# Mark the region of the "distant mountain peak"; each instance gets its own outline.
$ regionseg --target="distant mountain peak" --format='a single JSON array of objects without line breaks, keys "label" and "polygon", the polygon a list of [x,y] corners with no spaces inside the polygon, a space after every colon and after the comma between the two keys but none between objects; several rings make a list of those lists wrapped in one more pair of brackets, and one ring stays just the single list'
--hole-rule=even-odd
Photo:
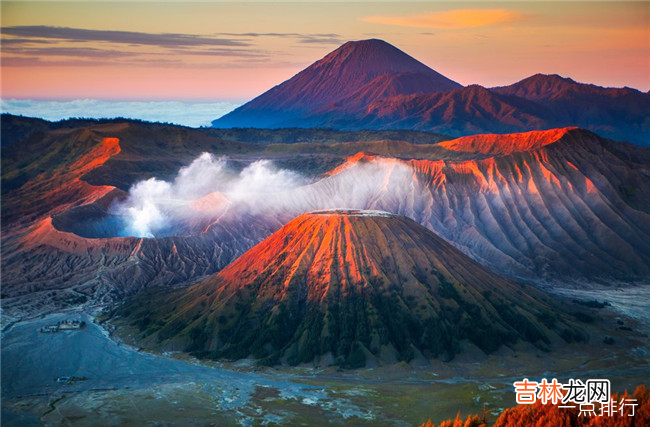
[{"label": "distant mountain peak", "polygon": [[[575,90],[593,94],[600,93],[599,94],[617,92],[620,94],[627,93],[643,93],[637,89],[625,86],[621,88],[609,87],[603,87],[595,84],[579,82],[569,77],[564,77],[557,74],[544,74],[538,73],[509,86],[491,88],[499,93],[504,93],[509,90],[518,90],[521,95],[527,95],[528,99],[533,99],[534,95],[530,92],[539,91],[546,91],[545,97],[559,96],[563,90]],[[524,88],[528,92],[521,92]]]},{"label": "distant mountain peak", "polygon": [[650,94],[631,88],[614,88],[582,83],[558,74],[535,74],[511,85],[488,88],[477,85],[463,86],[440,74],[389,43],[377,38],[347,42],[293,77],[212,123],[217,128],[251,127],[256,128],[323,128],[353,130],[414,130],[441,133],[457,137],[482,133],[506,133],[575,126],[595,132],[605,137],[650,146],[647,112],[650,108]]},{"label": "distant mountain peak", "polygon": [[364,73],[379,75],[397,72],[428,72],[432,71],[429,67],[392,45],[380,39],[366,39],[368,40],[351,41],[347,42],[324,57],[312,65],[315,65],[334,60],[343,59],[353,62],[355,64],[344,64],[348,66],[352,65],[366,67],[361,71]]},{"label": "distant mountain peak", "polygon": [[534,101],[548,99],[564,91],[574,89],[583,85],[570,78],[564,77],[557,74],[544,74],[538,73],[509,86],[497,87],[491,89],[493,92],[505,95],[512,95]]},{"label": "distant mountain peak", "polygon": [[[363,40],[347,42],[300,72],[292,78],[273,88],[241,107],[213,122],[214,127],[281,127],[293,121],[302,119],[311,112],[329,103],[346,99],[365,85],[363,92],[371,97],[363,102],[369,103],[381,98],[398,94],[427,93],[446,91],[461,87],[461,85],[443,76],[389,43],[378,39]],[[377,77],[399,75],[399,79],[378,79],[375,87],[366,87]]]},{"label": "distant mountain peak", "polygon": [[576,81],[568,77],[564,77],[557,74],[551,74],[537,73],[522,80],[523,81],[560,81],[568,83],[577,83]]},{"label": "distant mountain peak", "polygon": [[334,51],[333,52],[350,50],[359,49],[379,49],[400,50],[383,40],[374,38],[369,39],[355,40],[346,42]]},{"label": "distant mountain peak", "polygon": [[[344,44],[307,68],[297,75],[306,74],[321,81],[333,79],[340,93],[329,93],[321,102],[327,102],[340,97],[342,93],[350,89],[351,84],[366,83],[378,76],[395,73],[422,73],[426,74],[437,73],[427,66],[394,46],[382,40],[376,39],[351,41]],[[452,82],[451,86],[458,87],[459,85]],[[353,89],[359,87],[354,85]]]}]

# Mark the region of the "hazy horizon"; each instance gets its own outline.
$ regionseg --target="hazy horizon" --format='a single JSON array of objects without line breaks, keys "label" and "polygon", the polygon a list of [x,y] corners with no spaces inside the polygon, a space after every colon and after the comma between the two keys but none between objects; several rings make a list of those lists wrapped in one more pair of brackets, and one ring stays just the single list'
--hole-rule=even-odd
[{"label": "hazy horizon", "polygon": [[[191,127],[211,126],[212,121],[221,117],[265,92],[273,87],[272,86],[252,96],[241,100],[225,99],[208,100],[174,99],[110,99],[92,98],[62,99],[38,99],[0,98],[0,112],[44,119],[50,121],[57,121],[72,118],[80,118],[107,119],[120,117],[155,122],[166,122]],[[573,76],[561,75],[561,77],[575,80],[579,83],[594,84],[594,82],[577,80]],[[502,85],[507,86],[532,76],[528,75]],[[629,85],[618,86],[627,87],[642,92],[646,92],[641,88],[633,87]],[[277,81],[274,86],[282,83],[284,81]],[[479,84],[471,82],[463,85]]]},{"label": "hazy horizon", "polygon": [[243,103],[238,103],[227,101],[219,101],[215,102],[162,100],[138,101],[105,100],[97,99],[53,100],[2,99],[0,103],[1,112],[53,121],[58,121],[73,118],[109,119],[119,117],[155,122],[171,123],[191,127],[211,126],[211,121],[233,110]]}]

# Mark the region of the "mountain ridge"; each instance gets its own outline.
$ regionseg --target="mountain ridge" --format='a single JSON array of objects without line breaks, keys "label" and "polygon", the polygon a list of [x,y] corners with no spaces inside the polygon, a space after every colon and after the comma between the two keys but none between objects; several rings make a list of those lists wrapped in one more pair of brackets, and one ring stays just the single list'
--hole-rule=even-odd
[{"label": "mountain ridge", "polygon": [[[630,88],[605,88],[553,74],[535,74],[511,85],[489,88],[474,84],[464,87],[434,71],[386,42],[374,39],[346,43],[291,78],[213,122],[215,128],[251,127],[256,128],[317,127],[347,130],[376,129],[406,129],[444,133],[456,137],[482,133],[505,133],[574,126],[590,130],[612,139],[627,141],[644,146],[650,146],[650,122],[646,113],[650,110],[650,94]],[[380,55],[381,61],[367,60]]]}]

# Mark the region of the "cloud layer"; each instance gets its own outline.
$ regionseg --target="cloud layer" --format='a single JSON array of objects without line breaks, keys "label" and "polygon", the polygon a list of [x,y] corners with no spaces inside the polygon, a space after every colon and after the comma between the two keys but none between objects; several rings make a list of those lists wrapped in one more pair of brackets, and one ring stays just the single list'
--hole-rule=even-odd
[{"label": "cloud layer", "polygon": [[160,34],[128,31],[98,30],[75,28],[44,26],[16,26],[3,28],[3,34],[29,39],[46,39],[79,42],[102,42],[143,45],[164,47],[207,46],[246,46],[250,44],[241,40],[185,34],[164,33]]},{"label": "cloud layer", "polygon": [[3,57],[3,66],[8,67],[33,66],[98,66],[116,64],[127,66],[142,65],[144,60],[151,65],[189,67],[210,64],[214,65],[215,57],[238,60],[260,59],[269,60],[273,56],[265,49],[259,47],[258,42],[262,39],[284,38],[303,44],[313,44],[338,45],[344,43],[340,35],[331,33],[219,33],[204,35],[197,34],[157,33],[91,29],[35,25],[33,26],[7,26],[2,29]]},{"label": "cloud layer", "polygon": [[108,101],[85,99],[66,101],[52,101],[0,99],[2,112],[31,117],[36,117],[51,121],[57,121],[74,117],[95,118],[108,118],[121,117],[137,119],[148,121],[173,123],[191,127],[209,126],[211,121],[236,108],[239,104],[231,102],[199,103],[171,101]]}]

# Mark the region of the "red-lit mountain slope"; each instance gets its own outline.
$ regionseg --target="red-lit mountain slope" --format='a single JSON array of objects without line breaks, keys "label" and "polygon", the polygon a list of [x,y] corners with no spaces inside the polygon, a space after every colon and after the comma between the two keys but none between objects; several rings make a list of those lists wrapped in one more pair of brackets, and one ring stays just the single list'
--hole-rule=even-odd
[{"label": "red-lit mountain slope", "polygon": [[370,104],[363,110],[359,110],[354,113],[354,118],[338,115],[331,112],[327,117],[328,123],[321,124],[338,127],[339,122],[342,126],[354,129],[374,128],[432,130],[452,135],[463,135],[490,132],[516,132],[522,130],[542,129],[553,127],[547,110],[530,101],[521,98],[496,94],[481,86],[474,85],[442,93],[436,93],[420,95],[401,95],[380,99]]},{"label": "red-lit mountain slope", "polygon": [[510,86],[487,89],[477,85],[469,86],[444,93],[391,96],[375,101],[363,109],[357,109],[352,114],[349,108],[344,115],[339,111],[330,111],[319,125],[357,129],[363,128],[378,129],[414,129],[440,132],[452,135],[492,132],[499,133],[572,126],[581,127],[611,138],[633,142],[642,145],[650,145],[650,126],[647,113],[650,109],[650,95],[631,88],[604,88],[594,85],[578,83],[572,80],[553,75],[536,75]]},{"label": "red-lit mountain slope", "polygon": [[[343,183],[354,168],[375,166],[374,180],[389,184],[366,201],[366,208],[386,210],[408,216],[423,224],[476,259],[504,274],[537,280],[555,277],[573,278],[577,280],[613,278],[628,280],[650,278],[650,154],[648,150],[605,140],[578,128],[502,136],[482,135],[441,143],[450,150],[475,151],[478,159],[463,161],[435,160],[399,160],[368,156],[355,156],[330,180],[318,184],[325,186],[335,184],[337,175]],[[406,173],[396,165],[407,166],[411,174]],[[325,195],[335,191],[320,190]]]},{"label": "red-lit mountain slope", "polygon": [[459,342],[466,339],[486,352],[494,351],[504,344],[513,345],[520,339],[545,349],[561,335],[568,342],[581,336],[548,297],[539,291],[507,281],[476,263],[425,228],[407,218],[377,211],[334,210],[312,212],[299,216],[243,255],[215,276],[189,288],[167,295],[138,297],[117,309],[117,313],[139,328],[146,343],[155,344],[162,341],[165,347],[191,351],[200,356],[233,358],[254,357],[269,363],[285,362],[296,364],[320,359],[324,365],[335,363],[349,367],[361,367],[368,359],[388,362],[435,357],[452,357],[459,350]]}]

